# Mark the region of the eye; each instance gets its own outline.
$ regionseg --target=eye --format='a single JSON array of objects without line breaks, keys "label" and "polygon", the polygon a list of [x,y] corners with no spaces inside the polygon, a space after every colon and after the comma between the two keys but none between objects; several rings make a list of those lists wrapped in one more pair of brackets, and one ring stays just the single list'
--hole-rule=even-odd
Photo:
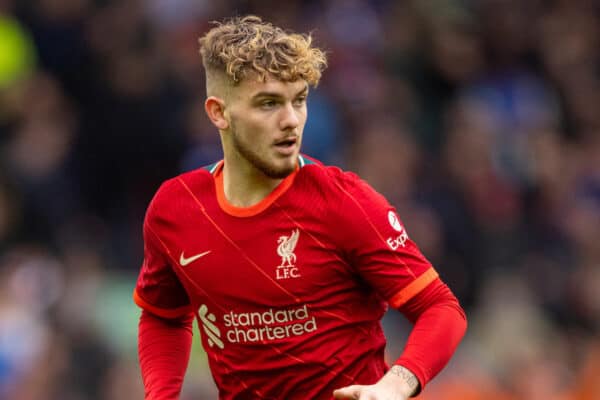
[{"label": "eye", "polygon": [[260,103],[260,107],[264,109],[270,109],[276,106],[276,101],[275,101],[271,99],[266,99],[268,100],[265,100]]},{"label": "eye", "polygon": [[307,96],[304,95],[299,97],[294,100],[294,105],[297,106],[301,106],[305,104],[306,102]]}]

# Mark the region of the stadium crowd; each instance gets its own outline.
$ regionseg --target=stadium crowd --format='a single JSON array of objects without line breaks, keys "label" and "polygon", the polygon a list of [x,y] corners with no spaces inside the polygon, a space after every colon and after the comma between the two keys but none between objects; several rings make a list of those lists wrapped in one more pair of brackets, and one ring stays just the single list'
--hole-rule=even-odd
[{"label": "stadium crowd", "polygon": [[[0,399],[126,400],[144,397],[135,352],[138,311],[131,298],[142,255],[141,228],[145,207],[162,180],[221,158],[218,135],[203,113],[204,81],[197,40],[213,20],[249,12],[299,31],[312,31],[319,45],[327,50],[330,64],[319,87],[309,95],[309,117],[304,136],[304,153],[357,172],[396,205],[408,231],[460,299],[469,316],[470,328],[452,363],[420,396],[427,400],[591,400],[600,398],[600,217],[600,2],[593,0],[329,0],[219,0],[0,0]],[[195,348],[182,399],[217,398],[199,347]],[[401,317],[391,316],[384,321],[391,357],[398,355],[409,328]]]}]

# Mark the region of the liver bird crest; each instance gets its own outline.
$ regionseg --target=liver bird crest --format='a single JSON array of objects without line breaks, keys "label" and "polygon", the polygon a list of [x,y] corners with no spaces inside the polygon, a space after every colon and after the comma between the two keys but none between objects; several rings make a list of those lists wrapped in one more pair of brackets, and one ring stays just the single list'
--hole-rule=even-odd
[{"label": "liver bird crest", "polygon": [[290,236],[280,236],[277,241],[278,245],[277,254],[282,257],[282,261],[280,267],[292,266],[296,260],[296,255],[294,254],[294,250],[297,244],[299,236],[299,230],[295,228],[292,232]]}]

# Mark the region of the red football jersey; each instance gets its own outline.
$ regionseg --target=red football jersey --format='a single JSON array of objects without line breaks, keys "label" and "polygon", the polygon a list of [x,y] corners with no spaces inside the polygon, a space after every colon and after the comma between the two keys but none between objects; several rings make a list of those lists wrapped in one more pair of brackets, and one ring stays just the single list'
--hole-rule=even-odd
[{"label": "red football jersey", "polygon": [[202,334],[202,341],[221,399],[331,399],[333,390],[351,384],[373,384],[388,370],[384,360],[385,340],[380,322],[388,304],[398,308],[434,280],[438,275],[408,236],[395,210],[384,198],[354,174],[320,164],[300,155],[298,169],[284,180],[267,198],[252,207],[241,208],[230,205],[223,194],[222,162],[178,176],[164,183],[149,206],[144,224],[145,258],[133,297],[139,306],[160,316],[173,317],[191,312],[196,313]]}]

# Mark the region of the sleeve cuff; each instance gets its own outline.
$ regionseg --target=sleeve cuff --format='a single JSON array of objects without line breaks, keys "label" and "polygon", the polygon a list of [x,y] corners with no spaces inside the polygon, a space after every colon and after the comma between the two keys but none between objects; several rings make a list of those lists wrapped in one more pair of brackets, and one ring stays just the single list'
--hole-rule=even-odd
[{"label": "sleeve cuff", "polygon": [[404,304],[426,287],[434,280],[438,277],[437,271],[432,267],[427,270],[412,282],[404,288],[399,291],[388,301],[390,305],[394,308],[398,308]]},{"label": "sleeve cuff", "polygon": [[141,308],[154,314],[160,317],[170,319],[179,317],[183,316],[192,312],[191,306],[188,305],[186,306],[170,309],[168,309],[157,307],[145,301],[139,294],[137,290],[134,290],[133,295],[133,299],[136,304]]}]

